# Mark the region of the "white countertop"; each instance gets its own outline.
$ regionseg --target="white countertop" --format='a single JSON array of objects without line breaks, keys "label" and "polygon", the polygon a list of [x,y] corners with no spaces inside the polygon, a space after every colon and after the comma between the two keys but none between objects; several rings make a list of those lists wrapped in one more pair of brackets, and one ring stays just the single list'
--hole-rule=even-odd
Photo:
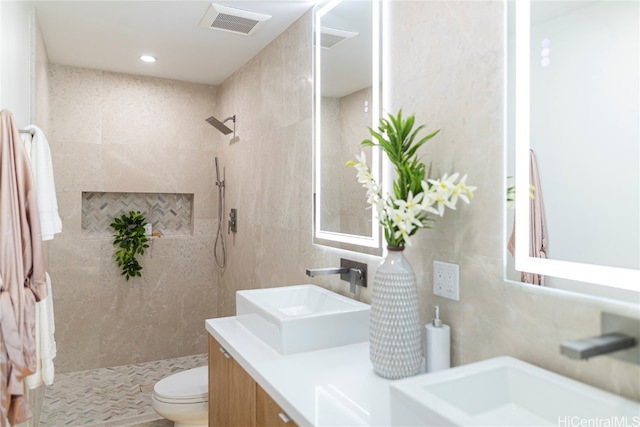
[{"label": "white countertop", "polygon": [[384,379],[375,374],[369,359],[369,343],[363,343],[289,355],[281,355],[250,332],[233,317],[206,320],[206,329],[299,426],[390,426],[390,397],[389,386],[393,381]]}]

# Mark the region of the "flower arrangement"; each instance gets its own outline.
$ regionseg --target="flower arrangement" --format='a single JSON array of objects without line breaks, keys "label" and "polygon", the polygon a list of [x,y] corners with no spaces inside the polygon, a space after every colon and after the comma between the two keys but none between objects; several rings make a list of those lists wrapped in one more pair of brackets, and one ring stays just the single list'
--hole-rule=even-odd
[{"label": "flower arrangement", "polygon": [[414,130],[415,117],[412,115],[404,119],[400,109],[396,116],[389,114],[387,119],[381,117],[377,131],[369,127],[369,131],[374,138],[362,141],[361,146],[378,146],[384,151],[395,168],[397,177],[393,184],[393,194],[383,194],[382,188],[372,177],[364,152],[357,156],[355,161],[349,161],[346,165],[356,167],[358,181],[367,191],[367,202],[376,208],[378,218],[383,229],[387,244],[392,247],[403,247],[412,243],[410,239],[420,228],[431,228],[431,214],[443,217],[446,208],[455,210],[459,199],[469,204],[477,187],[466,184],[466,175],[459,179],[459,174],[455,173],[451,175],[445,174],[439,179],[428,179],[426,168],[417,155],[417,149],[440,132],[437,130],[419,139],[418,135],[425,126],[421,125]]}]

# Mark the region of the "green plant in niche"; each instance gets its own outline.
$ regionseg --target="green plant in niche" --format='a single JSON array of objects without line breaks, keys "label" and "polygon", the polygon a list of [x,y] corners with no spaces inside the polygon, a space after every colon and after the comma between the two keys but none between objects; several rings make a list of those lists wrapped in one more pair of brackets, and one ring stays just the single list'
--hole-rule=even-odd
[{"label": "green plant in niche", "polygon": [[141,273],[142,267],[136,258],[136,255],[143,255],[145,249],[149,247],[148,243],[149,239],[145,234],[144,226],[146,222],[145,216],[138,211],[130,211],[128,215],[124,214],[119,218],[117,216],[110,225],[116,232],[113,243],[119,247],[115,252],[115,259],[118,266],[122,268],[122,273],[128,282],[130,277],[141,277]]}]

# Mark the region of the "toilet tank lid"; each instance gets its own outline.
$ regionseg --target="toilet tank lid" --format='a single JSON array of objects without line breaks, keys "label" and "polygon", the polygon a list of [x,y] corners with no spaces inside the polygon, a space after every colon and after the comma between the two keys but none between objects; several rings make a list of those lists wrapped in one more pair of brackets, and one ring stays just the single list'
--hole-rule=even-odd
[{"label": "toilet tank lid", "polygon": [[206,396],[208,392],[208,366],[203,366],[176,373],[164,378],[154,385],[154,392],[157,396],[169,399],[188,399],[197,397]]}]

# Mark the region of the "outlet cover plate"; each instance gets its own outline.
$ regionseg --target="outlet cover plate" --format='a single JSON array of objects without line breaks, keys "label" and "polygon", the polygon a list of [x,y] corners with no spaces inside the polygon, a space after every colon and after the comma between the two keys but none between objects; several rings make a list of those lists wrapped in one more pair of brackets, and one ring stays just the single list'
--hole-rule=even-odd
[{"label": "outlet cover plate", "polygon": [[433,276],[434,295],[440,296],[457,301],[459,301],[459,265],[437,261],[434,261]]}]

